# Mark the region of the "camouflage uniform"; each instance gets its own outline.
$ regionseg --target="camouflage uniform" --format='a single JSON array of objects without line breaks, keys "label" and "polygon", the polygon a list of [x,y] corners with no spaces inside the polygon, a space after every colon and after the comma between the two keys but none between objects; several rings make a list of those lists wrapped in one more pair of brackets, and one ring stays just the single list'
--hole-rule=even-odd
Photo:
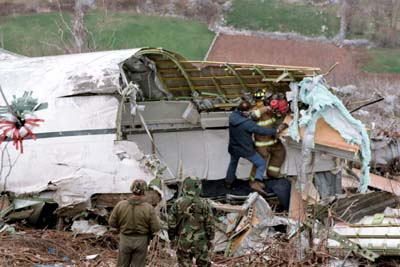
[{"label": "camouflage uniform", "polygon": [[145,202],[151,204],[155,209],[161,201],[162,200],[162,196],[160,191],[161,187],[161,179],[159,178],[155,178],[149,182],[149,185],[148,189],[145,194]]},{"label": "camouflage uniform", "polygon": [[120,240],[117,267],[127,267],[131,266],[136,267],[145,267],[147,252],[147,247],[151,238],[160,230],[160,222],[156,215],[154,208],[149,204],[144,202],[144,196],[147,189],[146,181],[142,180],[136,180],[132,183],[131,190],[134,195],[130,198],[119,202],[114,208],[109,219],[110,226],[118,229],[120,233]]},{"label": "camouflage uniform", "polygon": [[199,180],[191,178],[186,178],[183,183],[182,188],[182,196],[178,198],[171,208],[169,215],[169,219],[168,223],[169,227],[169,233],[171,240],[178,239],[178,246],[177,251],[178,263],[180,267],[188,267],[192,266],[192,259],[195,258],[197,266],[202,267],[206,267],[211,266],[209,255],[209,251],[211,242],[214,238],[214,220],[211,207],[207,200],[200,197],[201,188],[201,184]]}]

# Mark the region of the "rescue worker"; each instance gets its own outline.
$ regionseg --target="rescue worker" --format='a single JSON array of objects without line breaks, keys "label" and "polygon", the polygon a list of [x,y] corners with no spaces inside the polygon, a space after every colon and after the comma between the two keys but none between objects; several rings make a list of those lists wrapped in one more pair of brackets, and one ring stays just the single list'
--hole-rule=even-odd
[{"label": "rescue worker", "polygon": [[192,261],[194,257],[198,267],[209,267],[211,264],[209,253],[215,233],[214,224],[214,220],[210,204],[206,199],[200,197],[201,189],[201,183],[198,179],[188,177],[183,181],[182,188],[182,195],[176,201],[170,209],[168,225],[169,227],[168,233],[171,240],[177,239],[177,255],[179,267],[188,267],[192,266]]},{"label": "rescue worker", "polygon": [[129,199],[118,202],[114,208],[109,219],[109,225],[117,229],[120,234],[120,240],[117,267],[144,267],[146,263],[147,249],[150,241],[160,229],[160,223],[153,207],[144,201],[144,196],[147,189],[146,181],[139,179],[133,181],[130,189],[132,193],[132,195]]},{"label": "rescue worker", "polygon": [[[256,134],[254,136],[256,150],[263,158],[267,162],[267,166],[266,168],[268,177],[278,178],[281,176],[280,169],[285,159],[286,153],[285,149],[279,138],[276,136],[268,136]],[[258,89],[254,95],[255,102],[255,106],[252,110],[253,118],[259,126],[267,128],[275,128],[278,126],[276,124],[277,120],[276,116],[274,112],[265,112],[267,113],[255,112],[265,107],[265,101],[271,94],[267,96],[268,92],[264,89]],[[289,126],[286,124],[279,124],[279,131],[282,131]],[[256,170],[256,166],[254,164],[251,173],[251,177],[255,177]]]},{"label": "rescue worker", "polygon": [[[251,115],[251,104],[247,101],[242,101],[234,112],[232,112],[229,118],[229,145],[228,150],[231,156],[231,158],[227,172],[225,181],[228,188],[230,187],[235,179],[238,162],[241,157],[245,158],[251,162],[256,166],[255,176],[255,180],[250,182],[250,186],[253,190],[265,195],[264,188],[265,188],[264,179],[264,175],[266,168],[266,162],[259,153],[256,152],[253,142],[253,134],[268,136],[274,136],[280,133],[280,129],[277,129],[262,127],[256,124],[253,120],[248,117]],[[263,112],[259,111],[259,113],[268,112],[269,108],[262,108]]]}]

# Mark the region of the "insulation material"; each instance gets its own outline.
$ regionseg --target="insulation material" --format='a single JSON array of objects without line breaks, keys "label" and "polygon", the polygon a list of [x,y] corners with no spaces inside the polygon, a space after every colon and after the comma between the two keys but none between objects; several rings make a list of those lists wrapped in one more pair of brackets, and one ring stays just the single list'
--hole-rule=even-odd
[{"label": "insulation material", "polygon": [[[314,147],[314,136],[316,123],[318,119],[322,117],[329,125],[339,132],[342,137],[350,144],[356,144],[360,146],[361,150],[362,170],[363,176],[359,189],[360,192],[366,192],[369,182],[369,164],[371,156],[370,143],[369,138],[364,125],[360,121],[353,118],[339,99],[331,93],[330,94],[322,75],[311,78],[306,78],[299,84],[300,88],[300,101],[310,106],[307,110],[300,111],[301,117],[299,121],[299,126],[304,128],[303,143],[303,165],[307,165],[311,156],[311,151]],[[297,129],[292,125],[289,131],[293,139],[297,141],[299,134]],[[308,176],[304,171],[299,179],[301,187],[306,185],[308,181]]]}]

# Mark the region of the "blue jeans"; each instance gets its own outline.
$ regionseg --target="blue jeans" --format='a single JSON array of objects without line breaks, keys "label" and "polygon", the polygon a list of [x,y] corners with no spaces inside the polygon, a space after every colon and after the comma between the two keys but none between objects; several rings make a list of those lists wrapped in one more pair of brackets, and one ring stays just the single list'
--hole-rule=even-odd
[{"label": "blue jeans", "polygon": [[[248,160],[252,163],[253,163],[256,168],[255,179],[258,180],[263,181],[264,175],[266,168],[266,161],[256,152],[255,154],[251,156],[246,158]],[[235,180],[238,163],[240,158],[239,156],[235,156],[231,154],[231,157],[229,165],[226,176],[226,181],[227,183],[231,183]]]}]

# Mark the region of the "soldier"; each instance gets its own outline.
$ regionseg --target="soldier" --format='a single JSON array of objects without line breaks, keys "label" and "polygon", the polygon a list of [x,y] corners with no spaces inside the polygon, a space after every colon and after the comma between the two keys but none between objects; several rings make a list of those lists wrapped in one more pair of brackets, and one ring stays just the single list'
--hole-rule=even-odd
[{"label": "soldier", "polygon": [[[267,163],[267,177],[279,178],[281,174],[280,173],[280,169],[285,159],[286,153],[285,149],[279,138],[276,136],[272,136],[260,135],[255,132],[254,137],[256,150],[263,158]],[[253,118],[259,126],[267,128],[275,128],[277,120],[276,116],[274,112],[265,112],[267,113],[255,112],[265,107],[264,101],[269,97],[267,96],[268,92],[264,89],[260,89],[254,94],[255,104],[252,114],[254,114]],[[278,126],[278,132],[282,131],[289,126],[284,123]],[[256,172],[256,168],[254,164],[251,173],[251,177],[254,177]]]},{"label": "soldier", "polygon": [[159,178],[155,178],[149,182],[148,190],[146,191],[144,201],[150,204],[157,210],[158,205],[161,201],[162,200],[161,185],[161,179]]},{"label": "soldier", "polygon": [[188,177],[183,181],[182,188],[182,196],[178,198],[171,208],[168,222],[170,239],[173,240],[177,237],[177,255],[179,267],[188,267],[192,266],[192,261],[194,257],[198,267],[207,267],[211,266],[209,251],[211,247],[211,243],[214,238],[214,221],[211,207],[207,200],[200,197],[201,189],[201,182],[197,179]]},{"label": "soldier", "polygon": [[120,240],[117,267],[127,267],[131,266],[136,267],[144,267],[146,263],[147,249],[149,242],[160,229],[160,223],[153,207],[144,201],[144,196],[147,189],[146,181],[138,179],[133,181],[130,189],[133,194],[129,199],[120,201],[114,208],[109,219],[109,224],[120,232]]}]

